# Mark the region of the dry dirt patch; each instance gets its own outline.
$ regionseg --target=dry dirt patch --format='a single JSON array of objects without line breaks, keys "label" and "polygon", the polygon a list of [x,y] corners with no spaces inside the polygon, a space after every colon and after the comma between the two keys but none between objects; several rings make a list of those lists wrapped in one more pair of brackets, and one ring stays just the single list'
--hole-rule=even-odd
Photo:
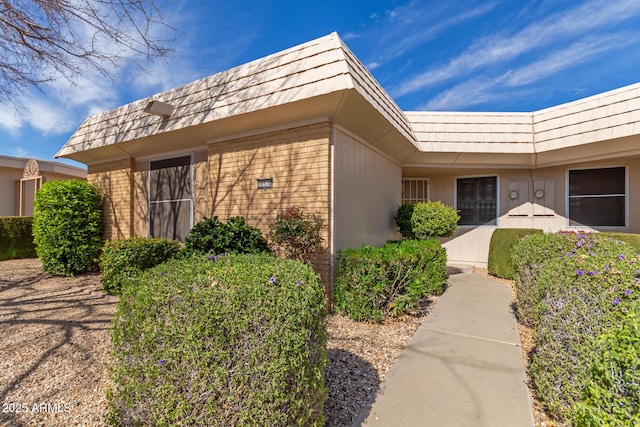
[{"label": "dry dirt patch", "polygon": [[0,349],[0,396],[2,425],[29,426],[52,426],[56,425],[93,426],[102,424],[105,410],[104,390],[109,382],[104,368],[109,346],[108,327],[115,308],[115,302],[101,296],[99,292],[89,293],[100,289],[99,277],[95,275],[86,275],[73,278],[59,278],[43,273],[38,259],[0,261],[0,340],[3,344]]}]

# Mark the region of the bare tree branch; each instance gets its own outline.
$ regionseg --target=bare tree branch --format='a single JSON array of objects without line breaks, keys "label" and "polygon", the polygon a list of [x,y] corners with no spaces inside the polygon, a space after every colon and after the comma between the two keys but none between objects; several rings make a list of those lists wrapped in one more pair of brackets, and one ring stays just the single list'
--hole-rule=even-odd
[{"label": "bare tree branch", "polygon": [[156,1],[152,0],[0,0],[0,101],[12,101],[15,95],[29,87],[39,87],[61,77],[73,82],[91,67],[108,77],[113,68],[125,62],[132,62],[142,67],[140,60],[167,56],[171,51],[170,47],[174,30],[166,22]]}]

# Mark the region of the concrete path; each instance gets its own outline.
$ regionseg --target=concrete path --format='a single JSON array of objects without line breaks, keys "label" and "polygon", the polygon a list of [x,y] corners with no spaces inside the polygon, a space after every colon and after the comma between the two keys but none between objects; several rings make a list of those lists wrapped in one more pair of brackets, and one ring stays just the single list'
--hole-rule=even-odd
[{"label": "concrete path", "polygon": [[516,320],[512,312],[512,293],[508,285],[472,274],[467,267],[450,268],[449,286],[387,375],[372,406],[363,412],[353,425],[358,426],[410,427],[415,426],[485,426],[526,427],[533,426],[531,405]]}]

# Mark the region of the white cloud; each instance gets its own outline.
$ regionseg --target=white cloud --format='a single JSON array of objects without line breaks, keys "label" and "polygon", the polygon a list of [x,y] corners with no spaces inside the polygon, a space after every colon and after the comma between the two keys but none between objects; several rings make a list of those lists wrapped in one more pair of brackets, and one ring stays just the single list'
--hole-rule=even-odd
[{"label": "white cloud", "polygon": [[12,156],[19,157],[27,158],[28,157],[32,157],[30,152],[21,147],[16,147],[18,148],[13,148],[9,150]]},{"label": "white cloud", "polygon": [[563,49],[559,50],[540,60],[527,65],[513,71],[508,72],[505,76],[505,85],[510,86],[521,86],[535,82],[566,69],[589,61],[601,53],[621,49],[637,42],[640,38],[638,35],[628,34],[618,34],[616,35],[606,35],[602,37],[588,37]]},{"label": "white cloud", "polygon": [[435,38],[458,25],[488,13],[496,7],[498,3],[490,2],[478,6],[473,2],[449,2],[413,0],[408,3],[387,12],[386,19],[376,26],[374,35],[377,40],[376,54],[375,61],[381,65],[386,62],[398,57],[419,46]]},{"label": "white cloud", "polygon": [[607,0],[596,0],[585,3],[578,7],[549,17],[539,22],[535,22],[514,34],[503,32],[497,35],[483,38],[476,41],[465,51],[441,67],[427,71],[412,77],[392,89],[392,94],[397,97],[417,91],[434,84],[464,76],[480,68],[515,59],[527,52],[560,42],[566,38],[588,36],[594,29],[604,26],[612,26],[640,13],[640,3],[636,0],[624,0],[616,2],[611,2]]},{"label": "white cloud", "polygon": [[6,130],[12,134],[17,134],[20,129],[23,125],[23,121],[20,117],[17,111],[15,106],[6,104],[0,104],[0,127]]},{"label": "white cloud", "polygon": [[447,90],[444,91],[419,108],[427,110],[450,110],[463,109],[488,102],[505,100],[514,96],[511,89],[522,87],[537,82],[562,71],[590,61],[601,53],[623,48],[639,41],[640,36],[627,34],[606,34],[600,37],[592,36],[588,37],[565,48],[552,52],[540,60],[527,64],[494,77],[484,76],[464,81]]}]

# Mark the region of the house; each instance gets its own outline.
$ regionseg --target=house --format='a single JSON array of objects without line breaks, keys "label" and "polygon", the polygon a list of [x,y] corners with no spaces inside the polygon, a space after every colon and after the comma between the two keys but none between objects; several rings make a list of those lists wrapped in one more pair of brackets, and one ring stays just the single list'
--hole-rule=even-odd
[{"label": "house", "polygon": [[526,227],[556,230],[572,228],[640,232],[640,127],[640,84],[532,113],[403,112],[335,33],[86,119],[56,155],[88,164],[88,180],[101,188],[106,197],[107,238],[152,235],[183,240],[192,225],[205,216],[244,216],[249,223],[266,230],[280,209],[294,204],[322,216],[327,227],[322,233],[328,249],[315,263],[325,282],[330,283],[334,256],[340,248],[379,245],[398,236],[393,218],[400,203],[439,199],[461,211],[460,229],[445,243],[450,261],[486,265],[490,236],[497,227]]},{"label": "house", "polygon": [[41,187],[43,183],[49,181],[73,179],[86,179],[87,173],[85,169],[58,162],[5,156],[0,155],[0,216],[33,216],[35,192]]}]

